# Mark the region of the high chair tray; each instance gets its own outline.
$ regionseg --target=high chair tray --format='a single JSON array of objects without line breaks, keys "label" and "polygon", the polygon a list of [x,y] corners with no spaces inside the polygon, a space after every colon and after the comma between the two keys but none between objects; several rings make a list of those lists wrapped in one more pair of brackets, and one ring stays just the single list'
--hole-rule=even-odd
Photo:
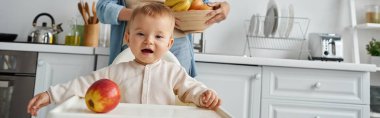
[{"label": "high chair tray", "polygon": [[48,118],[232,118],[229,114],[225,112],[221,109],[216,110],[216,111],[200,108],[193,106],[185,106],[163,105],[139,104],[121,103],[114,109],[107,113],[96,113],[89,110],[86,106],[84,99],[77,96],[73,96],[63,103],[59,105],[49,112]]}]

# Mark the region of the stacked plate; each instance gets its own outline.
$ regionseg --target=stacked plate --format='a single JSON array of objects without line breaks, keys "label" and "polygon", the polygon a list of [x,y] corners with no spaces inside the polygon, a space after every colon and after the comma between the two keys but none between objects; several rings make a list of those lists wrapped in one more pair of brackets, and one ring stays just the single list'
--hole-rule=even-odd
[{"label": "stacked plate", "polygon": [[[264,23],[263,31],[263,35],[266,37],[274,37],[289,38],[290,35],[293,28],[294,16],[294,10],[293,5],[289,4],[288,8],[282,8],[281,11],[282,14],[280,14],[280,11],[277,4],[276,4],[275,0],[270,0],[268,4],[265,18]],[[252,19],[251,17],[251,21],[252,23]]]}]

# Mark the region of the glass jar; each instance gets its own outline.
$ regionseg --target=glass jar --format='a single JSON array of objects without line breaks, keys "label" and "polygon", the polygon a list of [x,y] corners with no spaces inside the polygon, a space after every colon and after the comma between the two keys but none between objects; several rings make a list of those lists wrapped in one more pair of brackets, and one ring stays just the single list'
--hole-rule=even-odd
[{"label": "glass jar", "polygon": [[79,29],[77,24],[76,19],[72,19],[70,22],[69,27],[70,25],[70,30],[66,36],[65,37],[65,45],[78,46],[80,46],[81,42],[81,38]]},{"label": "glass jar", "polygon": [[380,23],[380,6],[378,5],[368,5],[366,9],[367,9],[366,12],[366,22],[369,23]]},{"label": "glass jar", "polygon": [[81,41],[80,38],[79,32],[75,31],[72,33],[68,33],[65,38],[65,45],[78,46],[80,46]]}]

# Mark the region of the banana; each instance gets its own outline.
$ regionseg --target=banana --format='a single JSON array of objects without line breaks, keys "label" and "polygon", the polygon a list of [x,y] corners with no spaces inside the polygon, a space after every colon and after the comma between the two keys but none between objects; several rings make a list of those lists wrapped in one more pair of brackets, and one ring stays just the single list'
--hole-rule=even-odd
[{"label": "banana", "polygon": [[179,2],[170,8],[172,9],[172,10],[176,12],[181,11],[186,11],[190,8],[192,1],[193,0],[177,0],[181,2]]},{"label": "banana", "polygon": [[171,8],[172,7],[176,4],[182,1],[180,0],[165,0],[164,5],[165,5]]}]

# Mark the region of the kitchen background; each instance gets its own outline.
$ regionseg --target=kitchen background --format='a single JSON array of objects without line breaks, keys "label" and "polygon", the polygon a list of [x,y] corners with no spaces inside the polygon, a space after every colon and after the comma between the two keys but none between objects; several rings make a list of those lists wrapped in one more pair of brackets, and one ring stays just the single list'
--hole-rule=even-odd
[{"label": "kitchen background", "polygon": [[[0,9],[0,32],[5,33],[14,33],[18,34],[16,41],[27,41],[27,36],[32,29],[32,21],[35,16],[42,12],[50,13],[55,19],[56,24],[63,23],[64,32],[59,35],[58,44],[64,44],[64,36],[68,33],[70,21],[73,18],[80,18],[77,6],[78,0],[1,0]],[[294,11],[295,17],[304,17],[310,19],[310,23],[308,33],[316,32],[319,33],[334,33],[341,34],[342,36],[344,48],[344,62],[352,62],[352,43],[350,25],[349,5],[347,0],[276,0],[279,9],[286,7],[291,4],[294,6]],[[253,14],[259,13],[261,16],[265,16],[268,0],[228,0],[231,6],[231,10],[227,19],[220,23],[213,25],[204,32],[204,37],[206,44],[204,53],[214,53],[232,55],[243,55],[244,47],[246,43],[244,20],[249,20]],[[359,39],[360,57],[361,63],[368,63],[368,57],[365,46],[372,37],[380,39],[380,33],[375,30],[358,30]],[[372,0],[356,0],[357,18],[358,24],[365,23],[365,14],[367,5],[374,4],[380,4],[380,1]],[[285,55],[291,55],[295,52],[261,50],[260,57],[274,57],[279,58],[288,57]],[[41,17],[38,22],[39,27],[44,20],[50,26],[50,20],[46,17]],[[87,0],[87,2],[92,3],[92,0]]]}]

